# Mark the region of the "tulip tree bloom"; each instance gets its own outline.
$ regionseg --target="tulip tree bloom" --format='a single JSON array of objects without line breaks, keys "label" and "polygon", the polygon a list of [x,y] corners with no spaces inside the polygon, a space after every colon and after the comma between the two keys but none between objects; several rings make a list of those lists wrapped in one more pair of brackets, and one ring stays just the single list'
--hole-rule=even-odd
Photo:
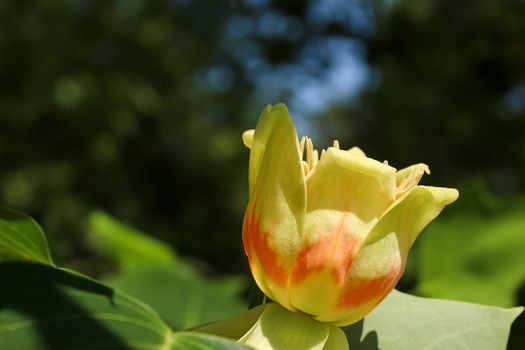
[{"label": "tulip tree bloom", "polygon": [[300,310],[316,320],[342,326],[354,323],[366,316],[394,287],[403,273],[409,249],[422,229],[439,214],[444,207],[457,199],[459,193],[455,189],[417,185],[423,174],[430,171],[426,164],[417,164],[398,171],[387,163],[368,158],[359,148],[341,150],[337,142],[319,155],[309,138],[298,139],[293,123],[285,105],[278,104],[264,109],[255,130],[246,131],[243,135],[244,144],[250,148],[249,177],[249,200],[243,224],[243,243],[253,275],[258,285],[267,296],[291,311]]}]

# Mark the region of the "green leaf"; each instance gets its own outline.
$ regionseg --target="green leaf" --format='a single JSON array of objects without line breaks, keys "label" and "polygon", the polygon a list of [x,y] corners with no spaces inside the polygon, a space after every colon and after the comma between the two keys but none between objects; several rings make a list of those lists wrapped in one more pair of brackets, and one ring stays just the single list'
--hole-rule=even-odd
[{"label": "green leaf", "polygon": [[168,264],[177,261],[175,253],[169,246],[157,240],[114,219],[102,211],[97,211],[90,214],[91,239],[98,249],[117,260],[122,268],[141,265],[145,263],[164,263]]},{"label": "green leaf", "polygon": [[174,334],[172,349],[175,350],[250,350],[254,349],[246,345],[234,342],[230,340],[211,335],[195,333],[193,332],[179,332]]},{"label": "green leaf", "polygon": [[[0,261],[11,261],[0,263],[0,280],[2,284],[0,291],[0,349],[160,349],[179,349],[183,350],[200,349],[250,349],[227,339],[195,333],[174,333],[152,309],[135,299],[105,286],[94,280],[72,271],[53,267],[44,234],[36,222],[25,215],[11,210],[0,209]],[[129,265],[131,269],[138,266],[131,262],[132,255],[123,252],[128,249],[144,261],[173,265],[176,260],[169,248],[136,232],[131,231],[101,214],[95,217],[96,224],[107,229],[105,238],[109,239],[115,247],[122,248],[118,253],[124,263]],[[194,272],[182,268],[177,271]]]},{"label": "green leaf", "polygon": [[245,303],[241,296],[243,289],[243,280],[238,277],[225,277],[213,279],[207,279],[201,276],[192,266],[177,258],[169,246],[116,220],[101,212],[93,212],[90,217],[92,240],[111,258],[119,262],[120,270],[116,275],[106,277],[106,282],[144,301],[158,311],[163,319],[175,330],[185,329],[197,325],[233,316],[245,310]]},{"label": "green leaf", "polygon": [[215,279],[205,279],[186,266],[179,263],[167,265],[151,264],[126,269],[113,278],[107,280],[108,283],[146,302],[159,312],[161,316],[173,329],[178,330],[232,316],[242,312],[246,309],[246,304],[240,296],[243,289],[243,281],[239,278],[231,277]]},{"label": "green leaf", "polygon": [[171,342],[171,331],[150,308],[134,299],[122,294],[88,278],[49,266],[30,263],[15,262],[0,264],[0,278],[2,285],[0,292],[0,349],[70,349],[80,347],[84,349],[105,348],[161,349]]},{"label": "green leaf", "polygon": [[0,278],[2,285],[0,292],[0,349],[134,349],[149,350],[178,349],[182,350],[213,349],[224,349],[245,350],[249,348],[227,339],[190,332],[173,333],[152,309],[135,299],[92,280],[77,273],[44,265],[24,262],[0,262]]},{"label": "green leaf", "polygon": [[516,304],[515,295],[525,279],[525,201],[510,201],[486,212],[479,211],[467,212],[453,208],[443,217],[434,222],[420,239],[417,260],[419,284],[417,288],[418,293],[431,297],[461,300],[508,307]]},{"label": "green leaf", "polygon": [[46,238],[40,226],[30,217],[24,214],[10,209],[0,208],[0,261],[30,261],[53,265]]},{"label": "green leaf", "polygon": [[516,317],[524,310],[520,307],[510,309],[453,301],[422,298],[402,293],[394,290],[377,308],[362,321],[345,328],[346,333],[352,350],[397,350],[416,349],[435,350],[449,349],[504,350],[506,346],[511,324]]}]

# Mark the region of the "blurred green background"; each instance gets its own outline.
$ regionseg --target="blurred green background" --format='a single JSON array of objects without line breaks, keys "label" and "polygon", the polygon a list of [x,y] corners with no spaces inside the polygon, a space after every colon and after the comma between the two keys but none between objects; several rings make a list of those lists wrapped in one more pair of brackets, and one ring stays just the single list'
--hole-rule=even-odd
[{"label": "blurred green background", "polygon": [[[242,1],[140,0],[91,1],[85,0],[0,1],[0,205],[28,212],[44,226],[57,262],[107,280],[147,300],[153,289],[164,291],[148,300],[159,308],[186,309],[184,316],[163,315],[179,329],[242,311],[250,277],[240,238],[242,217],[247,200],[247,150],[241,145],[241,132],[254,127],[259,113],[267,103],[287,102],[300,134],[312,135],[321,149],[337,138],[345,149],[357,144],[370,156],[400,168],[420,161],[429,164],[432,172],[422,183],[460,188],[461,196],[417,241],[399,289],[422,295],[504,306],[525,305],[525,0],[350,0],[246,0]],[[509,349],[525,349],[525,316],[514,325]],[[135,254],[121,253],[127,248]]]}]

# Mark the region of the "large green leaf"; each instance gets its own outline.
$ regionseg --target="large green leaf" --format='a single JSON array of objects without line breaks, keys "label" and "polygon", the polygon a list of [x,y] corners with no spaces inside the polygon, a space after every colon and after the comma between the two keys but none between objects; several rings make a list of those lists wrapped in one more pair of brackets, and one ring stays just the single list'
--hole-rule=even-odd
[{"label": "large green leaf", "polygon": [[509,309],[454,301],[431,299],[412,296],[394,290],[377,308],[362,321],[344,329],[346,333],[352,350],[401,350],[414,349],[437,350],[447,349],[462,350],[504,350],[506,346],[511,324],[522,311],[521,307]]},{"label": "large green leaf", "polygon": [[[247,350],[251,348],[224,338],[189,332],[174,333],[153,310],[138,300],[72,271],[53,267],[45,236],[37,223],[26,215],[3,208],[0,212],[0,258],[0,280],[2,284],[0,291],[0,350],[31,349],[134,349],[185,350],[222,349]],[[114,221],[110,217],[99,214],[96,218],[97,223],[107,237],[121,243],[111,245],[119,249],[115,256],[132,271],[138,266],[131,258],[134,254],[143,262],[155,262],[167,267],[178,262],[169,248]],[[180,268],[181,273],[194,273],[190,269]],[[172,308],[176,314],[180,311]]]},{"label": "large green leaf", "polygon": [[107,254],[118,262],[122,268],[137,266],[147,263],[173,263],[177,261],[175,252],[167,245],[131,227],[116,220],[107,214],[101,211],[96,211],[91,213],[89,218],[90,226],[90,237],[96,247],[103,253]]},{"label": "large green leaf", "polygon": [[0,208],[0,261],[15,261],[17,260],[39,262],[45,264],[53,265],[45,236],[40,226],[30,217],[22,213],[8,209]]},{"label": "large green leaf", "polygon": [[173,333],[152,309],[133,298],[105,286],[91,279],[69,271],[39,264],[20,262],[0,263],[0,278],[2,285],[0,292],[0,350],[71,349],[157,349],[161,350],[174,349],[188,350],[207,349],[227,349],[244,350],[249,348],[223,338],[212,337],[196,333]]},{"label": "large green leaf", "polygon": [[0,278],[2,285],[0,292],[0,349],[70,349],[82,347],[86,349],[105,348],[161,349],[171,342],[171,331],[150,308],[132,298],[128,297],[94,281],[76,274],[44,265],[19,262],[0,264]]},{"label": "large green leaf", "polygon": [[144,301],[158,311],[162,318],[175,330],[184,329],[201,324],[233,316],[245,310],[245,303],[240,296],[243,289],[243,280],[238,277],[204,278],[190,265],[179,259],[175,259],[175,254],[169,246],[126,225],[101,212],[95,212],[90,216],[91,230],[91,238],[106,255],[119,263],[120,269],[117,273],[105,279],[107,283]]},{"label": "large green leaf", "polygon": [[157,310],[161,316],[173,329],[178,330],[233,316],[246,310],[246,304],[240,296],[243,288],[243,282],[240,278],[230,277],[225,277],[217,279],[204,279],[195,272],[177,264],[166,265],[150,264],[124,270],[113,278],[107,280],[108,284],[112,285],[144,301]]},{"label": "large green leaf", "polygon": [[429,227],[418,243],[417,265],[419,282],[417,291],[425,296],[461,300],[508,307],[516,304],[516,292],[525,280],[525,200],[510,200],[491,209],[472,211],[464,211],[461,206],[457,209],[453,208],[443,217],[437,220]]}]

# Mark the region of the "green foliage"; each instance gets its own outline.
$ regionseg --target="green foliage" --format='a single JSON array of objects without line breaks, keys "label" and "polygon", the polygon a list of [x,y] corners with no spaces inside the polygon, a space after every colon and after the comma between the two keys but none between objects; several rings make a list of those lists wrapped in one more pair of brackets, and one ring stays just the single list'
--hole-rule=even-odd
[{"label": "green foliage", "polygon": [[[464,199],[460,199],[456,207],[451,207],[445,215],[429,226],[424,235],[420,238],[418,256],[417,254],[418,280],[417,292],[431,297],[461,300],[508,307],[516,304],[517,291],[525,279],[525,198],[510,198],[499,200],[488,195],[475,195],[467,189]],[[477,205],[468,201],[477,201]]]},{"label": "green foliage", "polygon": [[22,213],[4,208],[0,208],[0,261],[23,260],[37,262],[45,264],[53,265],[48,247],[46,238],[40,226],[30,217]]},{"label": "green foliage", "polygon": [[17,263],[0,263],[0,278],[3,282],[0,297],[2,305],[0,316],[0,349],[69,349],[83,345],[86,349],[106,347],[110,348],[161,349],[163,344],[171,342],[171,331],[151,309],[141,303],[99,283],[78,275],[44,265]]},{"label": "green foliage", "polygon": [[225,349],[248,350],[248,347],[221,338],[186,332],[173,333],[153,310],[141,302],[124,294],[78,274],[44,265],[22,262],[0,263],[0,278],[3,284],[0,293],[0,349],[71,349],[75,348],[90,349],[159,349],[189,350],[196,349]]},{"label": "green foliage", "polygon": [[[0,229],[0,236],[9,238],[9,245],[2,246],[7,260],[3,259],[0,263],[0,280],[2,284],[0,291],[0,349],[71,349],[75,348],[92,349],[104,348],[111,349],[172,349],[176,350],[207,349],[226,349],[247,350],[251,348],[222,338],[187,332],[174,333],[150,307],[125,294],[75,272],[51,266],[45,236],[34,220],[20,213],[4,210],[2,214],[2,225]],[[46,252],[45,259],[39,263],[34,262],[37,252]],[[27,247],[41,249],[30,251]],[[120,237],[121,230],[117,230],[117,237]],[[148,246],[158,248],[158,245],[151,244]]]},{"label": "green foliage", "polygon": [[100,211],[96,211],[90,214],[90,230],[91,240],[95,246],[101,253],[106,255],[117,261],[120,267],[125,269],[146,264],[175,264],[177,261],[176,255],[172,249],[167,245],[128,226],[117,221],[105,213]]},{"label": "green foliage", "polygon": [[376,309],[363,320],[345,329],[352,350],[395,350],[418,349],[438,350],[445,349],[455,349],[505,350],[510,326],[514,319],[523,311],[522,307],[507,309],[453,301],[430,299],[417,297],[402,293],[394,290]]},{"label": "green foliage", "polygon": [[91,239],[108,257],[119,262],[121,271],[105,278],[107,283],[134,296],[143,300],[159,312],[162,318],[175,330],[182,329],[229,317],[239,313],[246,309],[245,303],[240,296],[244,286],[241,277],[225,277],[210,279],[201,275],[190,265],[179,259],[175,259],[175,253],[165,244],[118,222],[102,212],[96,212],[91,215]]},{"label": "green foliage", "polygon": [[193,272],[176,265],[147,265],[133,269],[126,270],[114,277],[106,279],[107,283],[145,301],[159,312],[163,319],[175,330],[186,328],[232,316],[246,309],[246,305],[240,297],[240,293],[243,288],[242,280],[233,277],[214,279],[206,279]]}]

